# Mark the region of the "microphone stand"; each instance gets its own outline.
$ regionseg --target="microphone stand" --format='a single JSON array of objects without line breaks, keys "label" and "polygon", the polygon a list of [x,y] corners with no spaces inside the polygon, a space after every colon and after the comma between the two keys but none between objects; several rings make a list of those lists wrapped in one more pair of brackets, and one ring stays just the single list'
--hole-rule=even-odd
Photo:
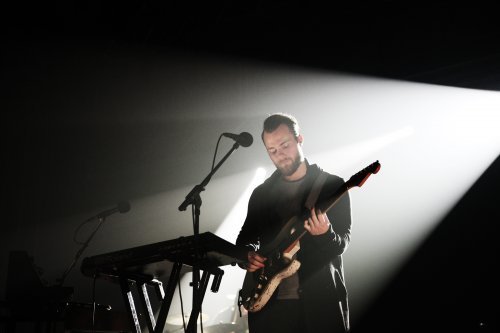
[{"label": "microphone stand", "polygon": [[200,292],[200,284],[199,269],[197,266],[197,262],[199,258],[199,245],[198,241],[199,231],[199,219],[201,211],[202,200],[201,199],[200,193],[205,190],[205,187],[209,182],[214,174],[233,152],[235,150],[240,146],[238,143],[234,143],[234,145],[204,179],[201,183],[195,186],[187,195],[182,203],[178,208],[181,211],[185,211],[188,205],[192,205],[193,209],[193,228],[194,233],[193,237],[194,245],[194,251],[195,258],[193,266],[193,279],[192,283],[193,291],[193,309],[199,309],[198,313],[196,313],[196,319],[193,321],[191,317],[189,321],[190,324],[194,322],[194,325],[188,325],[187,332],[196,332],[196,327],[197,317],[201,309],[203,297]]},{"label": "microphone stand", "polygon": [[[105,221],[105,217],[103,216],[97,216],[99,223],[95,230],[91,233],[87,240],[83,243],[81,248],[79,249],[74,258],[73,261],[66,271],[64,272],[62,276],[59,280],[59,286],[62,286],[65,280],[73,268],[80,257],[88,246],[91,240],[102,225]],[[93,218],[89,218],[86,222],[87,222],[97,217],[91,217]]]}]

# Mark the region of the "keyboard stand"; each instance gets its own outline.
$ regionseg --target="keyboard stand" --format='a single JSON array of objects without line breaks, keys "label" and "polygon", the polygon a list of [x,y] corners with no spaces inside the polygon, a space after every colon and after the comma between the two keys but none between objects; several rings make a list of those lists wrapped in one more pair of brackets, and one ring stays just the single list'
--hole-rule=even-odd
[{"label": "keyboard stand", "polygon": [[[146,324],[149,332],[162,333],[164,329],[176,287],[179,280],[182,264],[178,262],[174,264],[165,292],[162,282],[146,275],[140,274],[124,274],[119,276],[119,280],[122,294],[132,326],[136,333],[142,333],[141,324],[141,318],[145,318]],[[211,290],[214,293],[218,291],[224,271],[216,267],[212,268],[203,268],[203,273],[199,283],[199,288],[193,288],[193,305],[186,332],[195,333],[197,329],[197,322],[210,277],[210,275],[214,275]],[[148,291],[148,286],[155,289],[157,298],[161,301],[159,312],[156,320],[151,304]],[[132,290],[133,284],[137,287],[140,309],[136,305]],[[144,312],[144,316],[138,315]]]},{"label": "keyboard stand", "polygon": [[[193,267],[193,306],[187,329],[190,333],[196,332],[197,321],[211,274],[214,276],[211,289],[212,292],[217,292],[224,272],[217,267],[231,264],[235,265],[246,260],[247,248],[239,247],[209,232],[205,232],[196,236],[188,236],[112,252],[86,258],[82,261],[81,272],[86,276],[94,278],[101,276],[119,283],[130,320],[137,333],[141,332],[141,321],[146,320],[149,332],[162,333],[180,275],[181,268],[184,265]],[[165,292],[160,282],[152,275],[147,273],[149,264],[164,266],[167,262],[174,263]],[[147,290],[148,286],[153,286],[157,291],[157,296],[161,303],[156,321]],[[138,315],[138,309],[134,301],[131,285],[135,284],[139,295],[140,307],[147,315],[143,318]],[[204,272],[200,280],[200,271]]]}]

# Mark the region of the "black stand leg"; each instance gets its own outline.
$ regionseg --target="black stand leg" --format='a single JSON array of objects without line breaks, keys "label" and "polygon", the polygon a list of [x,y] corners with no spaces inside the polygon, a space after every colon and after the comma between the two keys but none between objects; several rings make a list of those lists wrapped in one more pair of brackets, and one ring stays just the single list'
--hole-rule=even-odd
[{"label": "black stand leg", "polygon": [[201,311],[201,307],[207,287],[210,275],[207,271],[204,271],[199,283],[200,285],[196,294],[193,290],[193,294],[197,297],[194,301],[192,310],[187,329],[188,333],[196,333],[196,325],[198,318]]},{"label": "black stand leg", "polygon": [[147,325],[148,329],[148,332],[154,332],[154,329],[156,325],[156,321],[154,315],[151,305],[148,293],[147,287],[147,283],[143,281],[139,283],[137,283],[137,285],[139,298],[141,302],[142,309],[143,309],[147,312],[145,315]]},{"label": "black stand leg", "polygon": [[201,277],[198,290],[196,292],[196,296],[193,300],[193,305],[187,329],[187,333],[196,333],[197,323],[199,314],[202,312],[202,305],[207,288],[211,273],[214,277],[211,288],[211,292],[217,292],[219,288],[222,277],[224,273],[220,268],[216,268],[209,271],[207,270],[203,271],[202,277]]},{"label": "black stand leg", "polygon": [[122,292],[129,316],[131,320],[132,327],[136,327],[135,328],[136,333],[141,333],[141,329],[139,320],[135,306],[135,304],[128,280],[126,277],[120,277],[120,283]]},{"label": "black stand leg", "polygon": [[157,324],[154,331],[156,333],[162,333],[164,328],[173,297],[176,287],[177,281],[179,280],[180,272],[182,267],[182,263],[175,263],[168,282],[166,291],[158,316]]}]

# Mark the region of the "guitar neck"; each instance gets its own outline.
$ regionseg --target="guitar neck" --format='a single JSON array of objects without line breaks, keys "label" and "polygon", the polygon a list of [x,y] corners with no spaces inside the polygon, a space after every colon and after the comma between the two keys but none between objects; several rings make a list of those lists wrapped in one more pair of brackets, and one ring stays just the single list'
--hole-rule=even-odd
[{"label": "guitar neck", "polygon": [[[320,210],[323,213],[325,213],[332,208],[343,195],[347,192],[349,188],[348,189],[347,183],[345,183],[337,189],[336,192],[327,199],[320,202],[316,204],[316,210]],[[310,214],[309,212],[308,216],[309,218]]]},{"label": "guitar neck", "polygon": [[[262,253],[268,253],[277,249],[282,252],[294,246],[307,232],[304,228],[304,221],[308,219],[311,215],[309,209],[304,209],[303,213],[300,215],[292,217],[286,224],[274,241],[263,249]],[[354,175],[346,182],[345,182],[332,194],[328,198],[316,203],[315,207],[316,211],[320,211],[324,213],[328,212],[348,190],[354,187],[361,187],[372,174],[376,174],[380,169],[380,164],[378,160]]]},{"label": "guitar neck", "polygon": [[[298,217],[294,217],[293,227],[294,231],[279,247],[281,252],[286,252],[296,244],[307,232],[304,227],[304,221],[309,218],[311,214],[309,210],[305,209],[302,214]],[[337,202],[349,189],[346,183],[344,183],[329,198],[320,202],[316,204],[315,208],[323,213],[325,213],[333,207]]]}]

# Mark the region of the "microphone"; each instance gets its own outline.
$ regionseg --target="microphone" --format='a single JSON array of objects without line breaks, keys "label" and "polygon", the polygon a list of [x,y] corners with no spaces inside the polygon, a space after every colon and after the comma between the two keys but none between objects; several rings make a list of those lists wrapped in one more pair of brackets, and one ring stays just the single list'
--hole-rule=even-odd
[{"label": "microphone", "polygon": [[99,219],[102,219],[117,212],[124,213],[128,212],[130,210],[131,206],[129,202],[127,201],[122,201],[118,203],[116,207],[109,209],[103,211],[96,215],[95,217]]},{"label": "microphone", "polygon": [[243,132],[239,134],[225,133],[221,134],[224,136],[232,139],[241,146],[246,147],[250,146],[253,142],[253,138],[251,134],[247,132]]}]

